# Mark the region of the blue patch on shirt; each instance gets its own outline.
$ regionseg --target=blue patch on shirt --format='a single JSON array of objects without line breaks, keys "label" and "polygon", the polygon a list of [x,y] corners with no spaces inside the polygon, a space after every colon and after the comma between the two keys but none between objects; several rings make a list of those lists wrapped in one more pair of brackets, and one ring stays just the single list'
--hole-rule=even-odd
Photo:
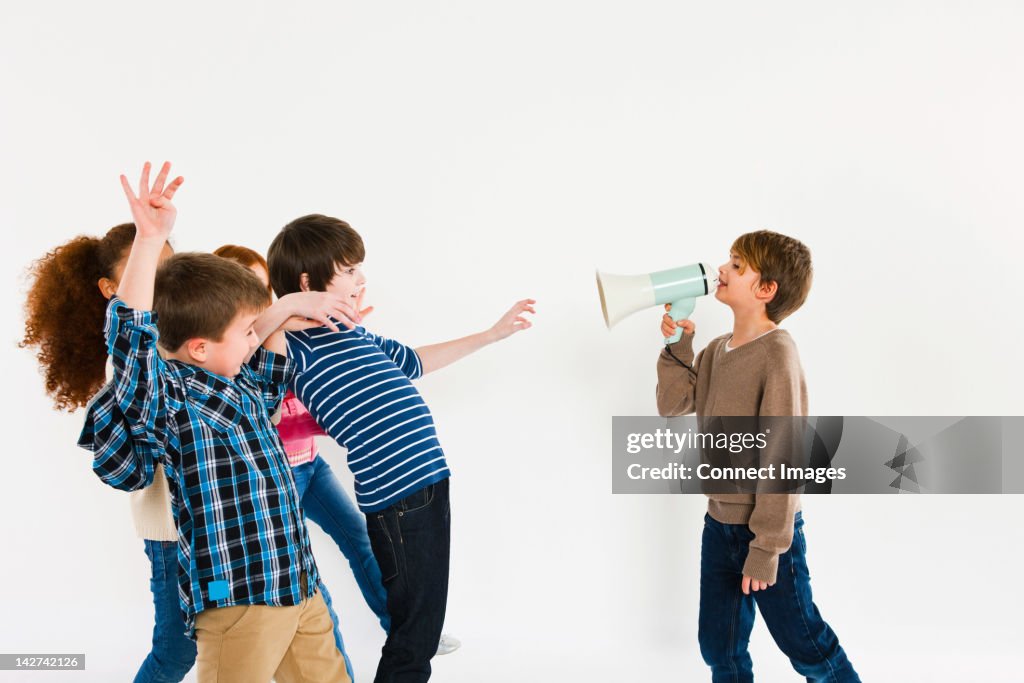
[{"label": "blue patch on shirt", "polygon": [[229,597],[229,585],[227,581],[221,580],[212,581],[207,584],[208,598],[212,601],[225,599]]}]

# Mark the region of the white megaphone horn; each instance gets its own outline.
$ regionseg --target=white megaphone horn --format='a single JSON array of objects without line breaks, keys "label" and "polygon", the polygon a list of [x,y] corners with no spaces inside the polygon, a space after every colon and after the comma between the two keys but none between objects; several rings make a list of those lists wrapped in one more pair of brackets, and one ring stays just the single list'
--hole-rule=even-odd
[{"label": "white megaphone horn", "polygon": [[[670,317],[676,321],[688,318],[693,312],[697,297],[714,292],[718,285],[717,271],[704,262],[666,270],[638,275],[618,275],[597,271],[596,278],[603,312],[606,324],[609,329],[629,315],[642,309],[665,304],[671,304]],[[678,329],[671,337],[665,339],[666,344],[674,343],[681,338],[682,330]]]}]

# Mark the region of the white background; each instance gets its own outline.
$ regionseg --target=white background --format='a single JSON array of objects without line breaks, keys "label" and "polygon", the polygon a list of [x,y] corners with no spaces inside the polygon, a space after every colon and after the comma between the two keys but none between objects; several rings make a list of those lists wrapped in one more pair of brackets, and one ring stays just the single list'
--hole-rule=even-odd
[{"label": "white background", "polygon": [[[1014,2],[764,3],[760,2],[300,3],[284,11],[269,3],[23,3],[5,8],[0,26],[0,223],[4,230],[2,321],[6,455],[1,487],[0,652],[86,652],[87,672],[35,675],[32,680],[128,680],[147,651],[152,618],[146,557],[133,533],[126,498],[91,475],[89,455],[74,446],[81,417],[52,412],[30,352],[16,349],[28,262],[77,233],[99,234],[129,216],[116,176],[168,158],[187,179],[178,196],[177,249],[209,250],[230,241],[264,250],[284,222],[312,210],[345,218],[366,240],[372,329],[418,346],[488,327],[518,297],[537,298],[536,327],[418,383],[434,412],[453,473],[453,555],[447,629],[465,642],[459,653],[434,660],[439,682],[708,680],[695,642],[702,499],[610,495],[610,416],[653,414],[659,311],[645,311],[605,331],[593,279],[594,267],[631,274],[705,260],[720,264],[738,233],[766,227],[799,237],[813,250],[817,276],[807,305],[785,323],[800,348],[814,415],[1022,414],[1018,349],[1024,134],[1024,10]],[[865,681],[1019,681],[1020,547],[1020,497],[839,496],[804,501],[816,599]],[[314,528],[316,555],[341,613],[358,680],[370,681],[382,636],[334,545]],[[751,646],[760,681],[798,681],[759,621]],[[732,326],[728,308],[702,298],[695,313],[699,346]],[[333,443],[323,451],[338,473],[348,473]]]}]

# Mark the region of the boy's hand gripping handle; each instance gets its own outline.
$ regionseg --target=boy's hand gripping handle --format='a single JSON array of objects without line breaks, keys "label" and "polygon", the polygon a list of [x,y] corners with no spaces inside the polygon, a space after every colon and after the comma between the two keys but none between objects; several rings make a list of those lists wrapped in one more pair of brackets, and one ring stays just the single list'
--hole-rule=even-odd
[{"label": "boy's hand gripping handle", "polygon": [[[684,298],[671,303],[671,309],[668,314],[674,322],[686,319],[691,315],[695,307],[696,298]],[[677,327],[673,335],[664,339],[666,345],[672,344],[680,340],[683,332],[682,328]]]}]

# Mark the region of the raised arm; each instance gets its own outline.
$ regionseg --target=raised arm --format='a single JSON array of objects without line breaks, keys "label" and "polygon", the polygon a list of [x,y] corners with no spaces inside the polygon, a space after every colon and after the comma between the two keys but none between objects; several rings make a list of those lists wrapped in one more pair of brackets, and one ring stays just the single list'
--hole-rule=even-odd
[{"label": "raised arm", "polygon": [[490,344],[501,340],[521,330],[529,329],[533,324],[523,316],[528,312],[534,315],[535,311],[532,305],[537,302],[532,299],[524,299],[514,305],[491,327],[484,331],[449,341],[416,348],[416,353],[420,358],[423,374],[442,368]]},{"label": "raised arm", "polygon": [[[112,397],[120,415],[130,426],[135,441],[144,441],[148,449],[155,451],[162,449],[166,438],[165,419],[166,400],[162,361],[156,348],[159,336],[155,316],[152,311],[154,282],[159,255],[173,227],[176,212],[171,199],[184,180],[180,177],[164,187],[171,164],[164,164],[153,186],[149,186],[150,165],[147,161],[142,172],[137,197],[122,174],[121,180],[136,226],[136,237],[116,296],[112,298],[107,310],[105,336],[113,367]],[[103,415],[92,416],[88,419],[106,419]]]}]

